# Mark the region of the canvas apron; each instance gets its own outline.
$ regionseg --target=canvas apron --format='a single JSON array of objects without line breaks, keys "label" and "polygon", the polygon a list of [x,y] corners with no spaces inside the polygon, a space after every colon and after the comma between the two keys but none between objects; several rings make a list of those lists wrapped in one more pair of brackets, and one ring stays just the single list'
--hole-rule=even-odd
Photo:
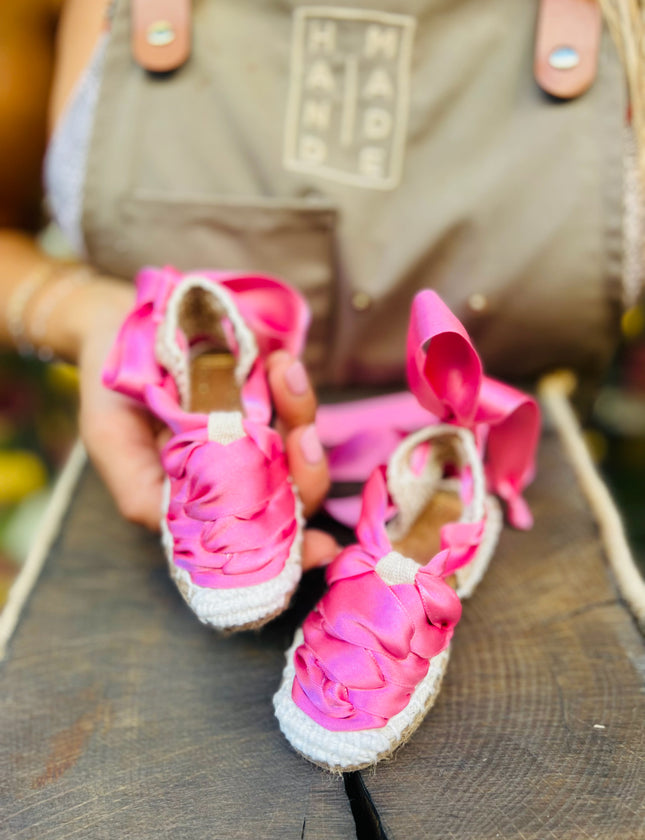
[{"label": "canvas apron", "polygon": [[411,298],[419,288],[435,288],[465,324],[492,375],[509,379],[530,378],[553,367],[571,366],[587,377],[604,368],[615,342],[621,297],[622,133],[625,111],[622,71],[609,37],[603,39],[598,76],[590,92],[570,102],[555,102],[537,88],[531,71],[537,3],[533,0],[352,0],[351,7],[317,1],[315,5],[287,0],[195,0],[192,53],[186,64],[173,74],[153,75],[136,66],[131,56],[128,0],[116,4],[87,169],[83,225],[89,259],[105,273],[131,278],[143,264],[173,264],[184,270],[206,267],[261,272],[283,277],[306,293],[313,315],[306,359],[319,384],[400,383],[403,378],[407,321]]}]

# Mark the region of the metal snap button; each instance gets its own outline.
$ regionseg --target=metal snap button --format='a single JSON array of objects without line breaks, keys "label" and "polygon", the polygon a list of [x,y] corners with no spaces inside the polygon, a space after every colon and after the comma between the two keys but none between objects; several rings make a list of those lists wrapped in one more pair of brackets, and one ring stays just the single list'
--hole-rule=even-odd
[{"label": "metal snap button", "polygon": [[368,293],[364,291],[356,291],[352,296],[351,303],[354,310],[359,312],[367,310],[370,307],[372,300]]},{"label": "metal snap button", "polygon": [[475,312],[481,312],[485,310],[488,305],[488,301],[485,295],[478,293],[472,293],[468,299],[468,304],[471,310]]},{"label": "metal snap button", "polygon": [[154,46],[165,46],[171,43],[175,40],[176,36],[175,30],[170,22],[166,20],[159,20],[152,23],[148,28],[146,35],[146,39],[149,45]]},{"label": "metal snap button", "polygon": [[548,63],[553,69],[562,70],[568,70],[573,69],[579,65],[580,61],[580,56],[577,50],[570,46],[561,46],[554,49],[550,54],[548,58]]}]

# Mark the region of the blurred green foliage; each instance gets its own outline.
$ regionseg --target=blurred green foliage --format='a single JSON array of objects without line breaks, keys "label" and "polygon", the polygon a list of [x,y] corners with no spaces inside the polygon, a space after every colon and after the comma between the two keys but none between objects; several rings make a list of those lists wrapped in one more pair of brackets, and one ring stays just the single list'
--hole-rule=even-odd
[{"label": "blurred green foliage", "polygon": [[[63,463],[76,436],[76,418],[78,398],[78,383],[75,367],[56,363],[47,365],[30,358],[23,358],[12,353],[0,354],[0,603],[13,578],[27,548],[26,540],[37,527],[35,520],[29,528],[29,517],[23,514],[32,499],[42,495]],[[12,526],[20,517],[25,540],[16,539],[15,531],[11,534]],[[35,518],[43,505],[31,505]]]}]

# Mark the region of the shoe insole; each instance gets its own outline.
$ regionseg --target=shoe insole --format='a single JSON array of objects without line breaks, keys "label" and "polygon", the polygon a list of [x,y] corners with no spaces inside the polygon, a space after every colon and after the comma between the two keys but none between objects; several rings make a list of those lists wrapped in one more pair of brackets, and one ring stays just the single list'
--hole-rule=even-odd
[{"label": "shoe insole", "polygon": [[437,490],[404,537],[392,543],[393,549],[423,565],[430,561],[435,554],[440,550],[440,531],[442,526],[449,523],[458,521],[462,511],[462,504],[457,494],[443,490]]},{"label": "shoe insole", "polygon": [[194,412],[207,413],[215,411],[242,411],[241,394],[234,375],[236,363],[236,358],[229,352],[220,351],[203,353],[192,360],[190,369],[191,379],[190,410]]}]

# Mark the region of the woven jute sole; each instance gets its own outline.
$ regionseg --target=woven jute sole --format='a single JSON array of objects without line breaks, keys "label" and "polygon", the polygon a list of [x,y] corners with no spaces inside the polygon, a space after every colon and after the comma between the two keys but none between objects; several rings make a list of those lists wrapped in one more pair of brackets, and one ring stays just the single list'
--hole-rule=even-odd
[{"label": "woven jute sole", "polygon": [[246,587],[219,589],[199,586],[192,581],[188,572],[175,564],[173,559],[174,543],[166,518],[170,497],[170,486],[167,480],[164,487],[163,513],[161,520],[162,543],[167,558],[170,574],[183,598],[201,622],[220,631],[230,633],[245,630],[258,629],[285,610],[300,580],[302,572],[301,564],[304,523],[302,504],[294,487],[296,507],[297,533],[282,571],[274,578],[266,582]]},{"label": "woven jute sole", "polygon": [[[388,721],[383,728],[353,731],[331,731],[317,723],[295,704],[291,695],[295,673],[294,652],[303,641],[302,630],[298,630],[291,646],[286,655],[286,663],[280,687],[274,697],[274,708],[281,730],[294,749],[309,761],[331,772],[338,773],[364,769],[392,756],[397,749],[405,743],[419,726],[436,700],[449,659],[449,648],[445,649],[430,661],[427,673],[414,690],[406,707]],[[492,497],[486,497],[487,514],[484,535],[475,557],[457,577],[456,588],[461,597],[470,597],[483,576],[490,561],[502,527],[502,518],[498,501]]]},{"label": "woven jute sole", "polygon": [[363,769],[391,756],[397,748],[406,742],[420,724],[438,696],[441,682],[449,661],[449,648],[445,649],[432,659],[427,674],[417,686],[405,708],[390,719],[386,725],[379,729],[337,732],[328,730],[314,721],[296,705],[291,696],[291,689],[295,673],[293,653],[303,640],[302,630],[298,630],[289,651],[281,685],[274,698],[274,706],[281,730],[294,749],[305,758],[324,769],[337,773]]}]

